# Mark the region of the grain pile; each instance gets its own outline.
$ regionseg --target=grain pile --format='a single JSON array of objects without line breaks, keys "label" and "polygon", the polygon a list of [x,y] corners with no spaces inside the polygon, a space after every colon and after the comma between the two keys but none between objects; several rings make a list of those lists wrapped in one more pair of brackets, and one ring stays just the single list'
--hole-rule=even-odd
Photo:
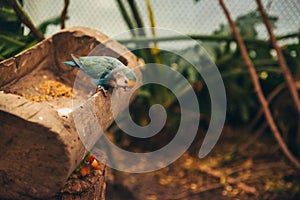
[{"label": "grain pile", "polygon": [[37,102],[46,101],[52,100],[63,96],[68,97],[72,97],[72,88],[67,86],[60,82],[53,80],[45,80],[42,84],[41,83],[37,89],[38,90],[40,94],[31,96],[26,94],[22,94],[25,98],[31,101]]}]

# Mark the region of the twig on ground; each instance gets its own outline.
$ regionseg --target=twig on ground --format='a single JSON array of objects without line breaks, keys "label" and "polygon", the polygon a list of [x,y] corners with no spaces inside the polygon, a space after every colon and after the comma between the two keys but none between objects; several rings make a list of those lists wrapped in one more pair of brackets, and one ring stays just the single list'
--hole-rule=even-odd
[{"label": "twig on ground", "polygon": [[225,174],[220,171],[212,169],[205,167],[199,167],[199,170],[211,176],[221,179],[225,179],[226,181],[226,183],[233,184],[235,185],[244,191],[248,193],[253,194],[255,195],[257,190],[256,189],[255,187],[247,185],[247,184],[240,181],[234,178],[230,177],[229,177]]},{"label": "twig on ground", "polygon": [[215,183],[211,184],[207,185],[209,186],[202,187],[196,190],[192,191],[186,191],[179,193],[181,194],[175,194],[177,195],[170,198],[168,194],[168,197],[167,197],[163,199],[171,200],[175,200],[179,199],[178,200],[187,198],[192,196],[197,195],[201,193],[207,192],[208,191],[217,189],[222,187],[225,186],[219,183]]}]

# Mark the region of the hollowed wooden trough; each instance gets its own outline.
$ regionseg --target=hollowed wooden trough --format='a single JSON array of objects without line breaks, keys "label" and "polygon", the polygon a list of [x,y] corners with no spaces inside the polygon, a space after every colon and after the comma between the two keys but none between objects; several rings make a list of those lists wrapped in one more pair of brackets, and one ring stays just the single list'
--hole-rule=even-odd
[{"label": "hollowed wooden trough", "polygon": [[[0,199],[13,199],[49,198],[56,194],[66,183],[67,179],[85,155],[86,150],[79,137],[74,123],[73,116],[83,111],[72,107],[72,88],[78,71],[63,65],[63,61],[71,59],[70,53],[78,55],[109,55],[117,58],[130,68],[138,67],[139,63],[137,58],[123,46],[100,32],[82,27],[76,27],[69,29],[63,30],[14,57],[0,63]],[[83,108],[88,107],[92,102],[95,108],[98,121],[104,130],[114,121],[110,108],[110,94],[107,98],[100,94],[94,95],[83,91],[77,94],[77,98],[84,100]],[[59,113],[61,108],[72,108],[70,113],[64,114]],[[86,126],[92,126],[86,118],[81,125]],[[99,133],[88,133],[97,139]],[[89,84],[83,80],[82,85]],[[140,80],[140,74],[137,75]]]}]

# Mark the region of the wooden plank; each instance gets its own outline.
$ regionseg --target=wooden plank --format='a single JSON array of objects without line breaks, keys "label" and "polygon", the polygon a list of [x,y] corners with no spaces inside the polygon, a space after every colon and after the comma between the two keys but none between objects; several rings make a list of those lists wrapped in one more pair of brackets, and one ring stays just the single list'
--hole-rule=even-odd
[{"label": "wooden plank", "polygon": [[38,67],[39,65],[40,67],[40,62],[46,61],[45,60],[49,61],[51,60],[47,59],[48,55],[51,55],[52,51],[52,45],[51,40],[44,40],[31,48],[13,57],[6,60],[0,62],[0,88],[8,84],[9,83],[13,83],[19,80],[19,79]]},{"label": "wooden plank", "polygon": [[[90,53],[98,55],[108,55],[116,57],[131,68],[139,65],[138,59],[124,47],[98,31],[81,27],[62,30],[50,38],[23,52],[11,58],[0,63],[0,165],[0,198],[15,199],[49,198],[57,193],[65,184],[69,176],[83,158],[86,150],[79,137],[76,128],[84,128],[90,136],[96,139],[103,133],[94,131],[91,118],[88,114],[90,109],[95,109],[97,122],[105,131],[113,121],[113,116],[111,112],[110,95],[106,98],[100,93],[92,96],[84,91],[79,91],[76,97],[82,101],[82,106],[72,108],[72,98],[66,96],[52,97],[42,101],[36,102],[29,100],[28,96],[41,95],[40,84],[46,81],[55,81],[60,83],[64,86],[72,88],[78,72],[63,65],[63,61],[70,59],[70,54],[86,55]],[[72,112],[64,116],[59,115],[58,111],[62,108],[71,108]],[[73,119],[77,116],[82,117],[81,123],[76,125]],[[121,90],[117,92],[121,100],[126,93]],[[81,84],[87,84],[86,80],[81,80]],[[137,73],[138,79],[141,80],[141,74]]]}]

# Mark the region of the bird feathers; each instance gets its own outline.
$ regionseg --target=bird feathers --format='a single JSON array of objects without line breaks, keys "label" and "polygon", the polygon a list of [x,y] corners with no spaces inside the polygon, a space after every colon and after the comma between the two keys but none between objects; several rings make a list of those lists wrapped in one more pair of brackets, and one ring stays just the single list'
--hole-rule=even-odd
[{"label": "bird feathers", "polygon": [[[64,62],[64,64],[73,67],[78,68],[93,79],[98,81],[97,85],[102,86],[106,89],[110,87],[123,87],[124,89],[127,87],[132,87],[136,81],[136,78],[134,73],[121,62],[115,58],[107,56],[91,56],[79,57],[71,54],[73,60]],[[117,79],[121,79],[118,82]]]}]

